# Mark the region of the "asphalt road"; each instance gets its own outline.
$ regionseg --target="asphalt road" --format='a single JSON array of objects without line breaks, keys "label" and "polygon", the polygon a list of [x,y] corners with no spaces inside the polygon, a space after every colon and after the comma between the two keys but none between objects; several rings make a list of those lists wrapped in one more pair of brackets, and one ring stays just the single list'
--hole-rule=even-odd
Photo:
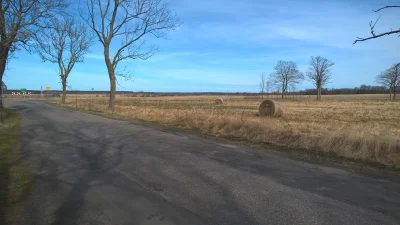
[{"label": "asphalt road", "polygon": [[184,225],[217,224],[358,224],[400,224],[400,183],[379,178],[366,176],[340,169],[286,158],[272,154],[263,153],[249,148],[216,142],[193,135],[148,127],[130,122],[113,120],[102,117],[51,106],[39,102],[17,101],[9,101],[8,105],[23,115],[22,130],[22,147],[25,157],[30,163],[36,179],[36,184],[32,196],[28,224],[94,224],[180,224]]}]

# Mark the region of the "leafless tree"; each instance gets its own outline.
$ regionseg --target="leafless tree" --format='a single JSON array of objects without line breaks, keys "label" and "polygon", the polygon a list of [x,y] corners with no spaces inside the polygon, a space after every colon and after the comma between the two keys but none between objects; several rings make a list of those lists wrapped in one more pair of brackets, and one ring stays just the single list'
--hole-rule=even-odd
[{"label": "leafless tree", "polygon": [[[392,66],[388,69],[380,74],[376,76],[376,82],[388,88],[390,93],[390,99],[396,100],[396,93],[398,89],[400,86],[400,63],[397,63]],[[393,93],[393,97],[392,99],[392,95]]]},{"label": "leafless tree", "polygon": [[61,80],[63,92],[62,99],[62,103],[65,104],[67,83],[67,79],[69,75],[76,63],[81,63],[84,59],[84,55],[88,52],[93,39],[91,34],[85,25],[71,18],[52,19],[52,27],[41,33],[35,37],[36,45],[36,49],[43,61],[47,61],[58,64],[57,72]]},{"label": "leafless tree", "polygon": [[[150,34],[157,38],[164,37],[166,31],[173,30],[180,25],[180,21],[170,10],[168,4],[162,2],[162,0],[87,0],[88,23],[100,41],[104,48],[104,55],[110,81],[110,89],[109,110],[114,111],[115,107],[116,85],[116,76],[120,75],[126,78],[126,74],[122,74],[118,72],[118,66],[121,61],[128,59],[147,59],[152,56],[157,49],[153,46],[146,48],[143,38]],[[114,40],[119,40],[120,44],[113,43],[111,52],[111,45]]]},{"label": "leafless tree", "polygon": [[[57,14],[62,13],[66,6],[67,6],[66,1],[54,0],[0,0],[1,4],[0,5],[0,83],[2,82],[3,76],[10,58],[13,53],[21,48],[28,48],[31,42],[33,36],[48,27],[48,20]],[[0,108],[4,107],[1,98],[0,98]]]},{"label": "leafless tree", "polygon": [[262,99],[263,99],[265,90],[266,80],[267,78],[265,73],[261,73],[263,74],[260,74],[260,81],[259,86]]},{"label": "leafless tree", "polygon": [[312,56],[310,62],[310,66],[307,73],[306,74],[307,78],[316,86],[317,92],[317,100],[321,100],[321,91],[322,87],[328,83],[331,78],[332,70],[331,72],[333,65],[334,67],[334,62],[331,61],[325,58],[319,56],[313,57],[315,56]]},{"label": "leafless tree", "polygon": [[271,90],[272,84],[271,80],[268,79],[266,82],[266,89],[267,97],[269,97]]},{"label": "leafless tree", "polygon": [[294,85],[300,83],[304,80],[304,74],[299,71],[295,62],[291,61],[278,61],[277,65],[275,67],[275,72],[270,75],[270,78],[273,84],[277,85],[281,87],[281,92],[282,98],[283,100],[284,96],[288,90],[289,86]]},{"label": "leafless tree", "polygon": [[[376,33],[375,28],[375,27],[379,20],[381,16],[379,16],[377,20],[375,22],[371,21],[369,22],[371,36],[369,37],[363,38],[357,37],[353,44],[355,44],[358,42],[364,41],[377,38],[388,35],[397,34],[399,34],[400,33],[400,29],[395,29],[397,30],[390,29],[390,31],[388,31],[381,33]],[[391,6],[386,6],[373,11],[375,12],[379,12],[379,11],[391,8],[400,8],[400,5],[389,5]]]}]

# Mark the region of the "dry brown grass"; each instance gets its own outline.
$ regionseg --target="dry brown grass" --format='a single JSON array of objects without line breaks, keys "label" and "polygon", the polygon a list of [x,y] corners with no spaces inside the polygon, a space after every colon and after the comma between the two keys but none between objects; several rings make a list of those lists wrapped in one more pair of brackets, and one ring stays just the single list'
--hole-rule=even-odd
[{"label": "dry brown grass", "polygon": [[[283,117],[277,118],[260,117],[257,112],[261,99],[240,96],[230,97],[224,97],[224,105],[215,106],[214,101],[218,96],[160,97],[118,97],[115,115],[189,128],[197,128],[203,132],[221,136],[241,138],[249,141],[274,143],[291,147],[322,151],[335,153],[340,156],[373,162],[377,162],[387,165],[400,166],[400,101],[394,102],[386,100],[387,95],[350,95],[348,96],[324,96],[323,101],[317,102],[314,97],[302,96],[286,99],[281,102],[284,112]],[[78,108],[100,111],[108,114],[107,108],[108,100],[103,97],[81,97],[78,102]],[[75,107],[76,101],[70,97],[66,104],[71,107]]]}]

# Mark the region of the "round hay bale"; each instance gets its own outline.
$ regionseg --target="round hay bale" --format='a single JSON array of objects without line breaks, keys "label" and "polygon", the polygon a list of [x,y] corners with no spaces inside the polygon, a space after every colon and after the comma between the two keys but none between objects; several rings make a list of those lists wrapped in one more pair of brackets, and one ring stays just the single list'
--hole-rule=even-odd
[{"label": "round hay bale", "polygon": [[215,100],[215,104],[223,104],[224,102],[225,101],[221,98]]},{"label": "round hay bale", "polygon": [[260,104],[259,109],[259,115],[264,116],[271,116],[278,117],[282,116],[283,113],[281,105],[279,102],[272,100],[265,100]]}]

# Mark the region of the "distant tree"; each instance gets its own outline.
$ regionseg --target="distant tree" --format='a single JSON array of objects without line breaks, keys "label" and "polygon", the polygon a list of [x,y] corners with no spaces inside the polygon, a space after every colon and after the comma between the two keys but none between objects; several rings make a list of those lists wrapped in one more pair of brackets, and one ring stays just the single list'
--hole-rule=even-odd
[{"label": "distant tree", "polygon": [[[48,27],[48,19],[53,17],[57,14],[62,13],[67,5],[65,1],[55,0],[2,0],[0,6],[0,83],[2,83],[3,76],[7,67],[7,65],[13,53],[21,48],[27,48],[30,46],[32,37],[36,34],[44,30]],[[0,98],[0,109],[3,108],[2,98]],[[0,95],[2,92],[0,89]]]},{"label": "distant tree", "polygon": [[266,82],[266,90],[267,96],[269,96],[271,91],[272,84],[271,80],[268,79]]},{"label": "distant tree", "polygon": [[262,99],[263,99],[264,94],[265,90],[266,80],[267,78],[265,73],[261,73],[263,74],[260,74],[260,81],[259,86]]},{"label": "distant tree", "polygon": [[52,27],[39,35],[36,36],[36,49],[43,61],[47,61],[58,64],[58,74],[61,80],[63,93],[62,98],[62,103],[65,104],[66,97],[67,79],[75,64],[83,62],[84,56],[89,50],[92,41],[92,37],[87,27],[83,24],[74,20],[73,18],[64,18],[60,19],[53,19],[51,23]]},{"label": "distant tree", "polygon": [[275,67],[275,72],[270,75],[270,79],[272,83],[279,86],[281,91],[282,98],[284,98],[284,96],[288,90],[290,86],[300,83],[304,80],[304,74],[299,71],[295,62],[291,61],[278,61],[277,65]]},{"label": "distant tree", "polygon": [[[400,29],[395,29],[397,30],[390,29],[390,31],[385,32],[376,34],[378,33],[375,32],[375,27],[380,18],[380,15],[377,20],[375,22],[371,21],[369,22],[371,36],[369,37],[363,38],[357,37],[353,44],[355,44],[358,42],[364,41],[377,38],[388,35],[396,34],[400,33]],[[373,11],[376,12],[378,12],[385,9],[392,8],[400,8],[400,5],[393,5],[391,6],[386,6]]]},{"label": "distant tree", "polygon": [[321,91],[322,87],[328,83],[331,78],[331,70],[334,64],[335,63],[325,58],[319,56],[313,57],[315,56],[312,56],[310,62],[310,66],[307,73],[306,74],[307,78],[316,86],[317,92],[317,100],[321,100]]},{"label": "distant tree", "polygon": [[129,76],[123,70],[118,73],[118,66],[121,61],[128,59],[147,59],[152,56],[157,49],[155,47],[145,48],[145,41],[142,39],[150,34],[157,38],[164,37],[166,31],[173,30],[180,25],[180,21],[170,10],[167,3],[164,3],[160,0],[87,0],[87,11],[89,16],[86,20],[102,45],[104,50],[104,55],[110,81],[110,89],[109,110],[113,112],[115,108],[116,86],[116,76],[119,75],[129,79]]},{"label": "distant tree", "polygon": [[[396,93],[398,89],[400,86],[400,63],[398,63],[393,65],[388,69],[380,74],[376,76],[376,82],[388,88],[390,95],[391,99],[395,100],[396,98]],[[392,98],[392,94],[393,94],[393,98]]]}]

